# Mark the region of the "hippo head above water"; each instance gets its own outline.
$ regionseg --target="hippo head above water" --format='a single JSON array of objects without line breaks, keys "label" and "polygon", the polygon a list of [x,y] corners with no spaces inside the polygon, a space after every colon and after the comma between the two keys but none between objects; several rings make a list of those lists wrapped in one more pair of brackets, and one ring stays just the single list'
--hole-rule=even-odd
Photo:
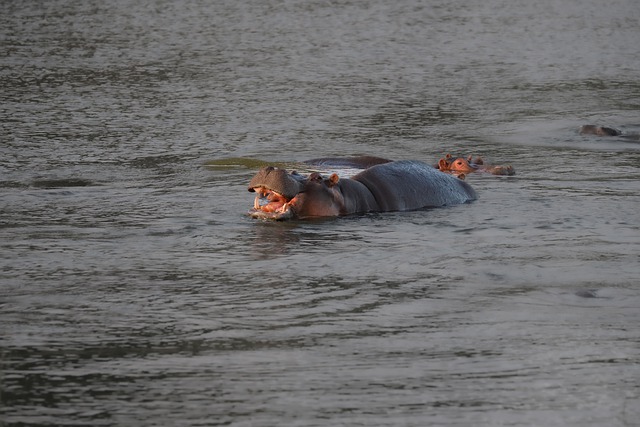
[{"label": "hippo head above water", "polygon": [[459,173],[470,173],[476,171],[483,162],[481,158],[478,158],[474,161],[470,155],[468,158],[463,158],[462,156],[458,156],[447,154],[445,157],[439,160],[438,165],[439,170],[444,172],[449,171]]},{"label": "hippo head above water", "polygon": [[466,158],[449,154],[447,154],[444,158],[440,159],[437,166],[439,170],[455,174],[462,177],[466,174],[474,172],[486,172],[495,175],[515,175],[515,169],[510,165],[486,165],[481,157],[476,157],[475,161],[470,155]]},{"label": "hippo head above water", "polygon": [[294,172],[288,173],[286,170],[270,166],[262,169],[251,180],[248,190],[256,193],[254,208],[250,211],[250,215],[255,218],[282,220],[297,218],[320,217],[339,216],[344,210],[344,198],[336,186],[340,180],[337,174],[333,174],[328,178],[324,178],[318,173],[312,173],[307,177]]},{"label": "hippo head above water", "polygon": [[622,134],[622,132],[616,129],[610,127],[591,125],[582,125],[579,130],[579,134],[584,135],[610,136],[618,136]]},{"label": "hippo head above water", "polygon": [[263,168],[253,177],[248,186],[248,191],[256,193],[253,209],[248,214],[254,218],[279,220],[342,216],[356,213],[401,211],[458,204],[475,200],[476,196],[475,191],[464,181],[443,173],[426,164],[416,161],[396,161],[370,167],[350,178],[341,178],[335,173],[327,177],[315,172],[306,176],[271,166]]}]

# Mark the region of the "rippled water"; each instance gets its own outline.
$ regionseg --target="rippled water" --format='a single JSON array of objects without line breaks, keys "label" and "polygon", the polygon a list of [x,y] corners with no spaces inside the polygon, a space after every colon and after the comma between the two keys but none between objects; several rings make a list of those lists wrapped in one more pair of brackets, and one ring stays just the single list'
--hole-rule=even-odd
[{"label": "rippled water", "polygon": [[[640,238],[638,215],[640,164],[640,9],[634,0],[431,2],[336,1],[44,2],[11,0],[0,3],[0,193],[0,339],[1,365],[0,425],[44,425],[350,425],[519,425],[631,426],[640,418]],[[245,187],[256,170],[249,161],[224,161],[237,157],[293,162],[315,157],[361,154],[434,162],[447,152],[481,155],[489,162],[514,165],[516,177],[468,176],[480,198],[472,204],[415,212],[374,214],[321,221],[273,223],[252,220],[244,215],[253,202]],[[587,122],[621,128],[625,137],[579,136],[576,129]]]}]

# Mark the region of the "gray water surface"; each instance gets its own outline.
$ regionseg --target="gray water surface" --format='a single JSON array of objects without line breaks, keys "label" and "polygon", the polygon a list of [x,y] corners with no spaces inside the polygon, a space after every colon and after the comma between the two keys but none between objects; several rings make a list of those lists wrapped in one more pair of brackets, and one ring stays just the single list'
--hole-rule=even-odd
[{"label": "gray water surface", "polygon": [[[8,1],[0,3],[0,423],[4,426],[84,425],[89,426],[282,426],[497,426],[633,426],[640,417],[640,234],[638,209],[640,198],[640,8],[635,0],[505,1],[187,1]],[[447,152],[482,155],[488,163],[514,165],[516,176],[472,175],[466,178],[480,196],[471,204],[413,212],[373,214],[310,222],[272,223],[246,217],[254,199],[245,187],[257,169],[248,162],[219,162],[233,157],[295,162],[314,157],[364,154],[434,163]],[[610,138],[578,135],[578,126],[589,123],[617,127],[626,135]]]}]

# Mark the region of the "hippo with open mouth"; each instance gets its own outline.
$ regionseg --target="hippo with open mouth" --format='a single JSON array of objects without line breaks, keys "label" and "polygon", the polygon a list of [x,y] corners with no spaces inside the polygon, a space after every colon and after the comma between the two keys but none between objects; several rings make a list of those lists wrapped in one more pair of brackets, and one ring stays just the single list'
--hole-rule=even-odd
[{"label": "hippo with open mouth", "polygon": [[251,217],[277,220],[331,217],[370,212],[404,211],[458,204],[469,202],[477,198],[475,191],[469,184],[453,176],[444,173],[422,162],[416,161],[390,161],[372,166],[350,178],[340,178],[336,173],[326,177],[316,172],[307,176],[270,166],[261,169],[251,180],[248,187],[249,192],[256,192],[254,207],[248,212]]}]

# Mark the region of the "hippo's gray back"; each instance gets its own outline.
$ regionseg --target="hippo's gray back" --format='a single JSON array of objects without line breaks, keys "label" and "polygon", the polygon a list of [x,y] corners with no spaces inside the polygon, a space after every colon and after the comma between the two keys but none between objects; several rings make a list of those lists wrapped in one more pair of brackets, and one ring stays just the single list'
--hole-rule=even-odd
[{"label": "hippo's gray back", "polygon": [[397,161],[371,167],[351,178],[362,183],[372,192],[382,211],[400,211],[465,203],[477,199],[476,193],[469,184],[453,176],[444,173],[422,162],[416,161]]}]

